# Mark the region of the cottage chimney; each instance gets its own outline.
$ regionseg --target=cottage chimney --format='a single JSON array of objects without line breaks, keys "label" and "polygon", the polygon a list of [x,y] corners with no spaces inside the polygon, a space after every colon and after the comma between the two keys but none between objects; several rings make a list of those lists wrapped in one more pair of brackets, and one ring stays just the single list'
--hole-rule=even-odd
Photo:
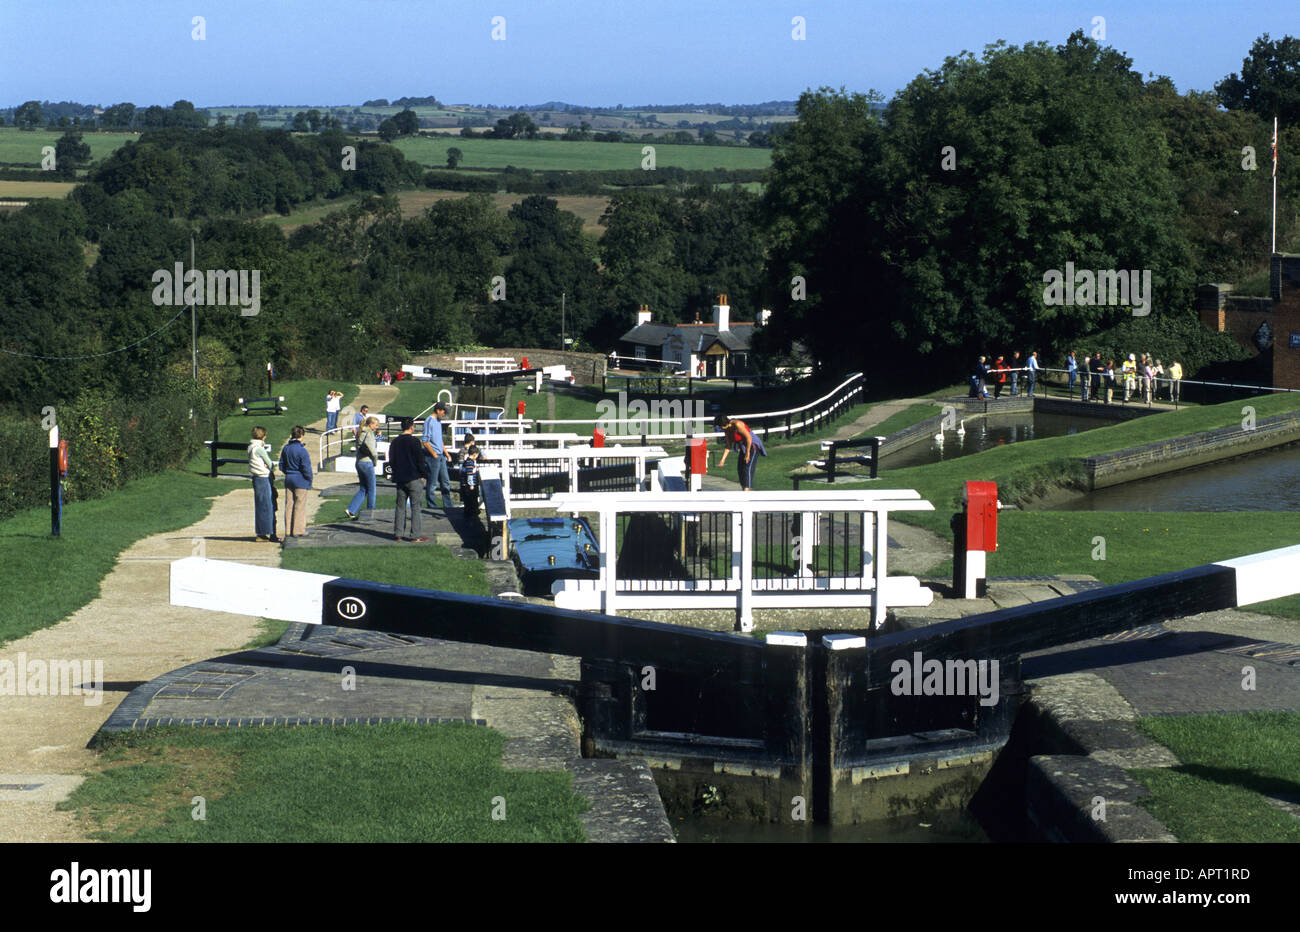
[{"label": "cottage chimney", "polygon": [[721,294],[717,296],[717,303],[713,306],[714,324],[719,332],[724,332],[729,330],[729,305],[727,302],[727,295]]},{"label": "cottage chimney", "polygon": [[637,315],[636,322],[638,326],[645,324],[650,323],[651,319],[651,312],[648,305],[640,305],[637,311]]}]

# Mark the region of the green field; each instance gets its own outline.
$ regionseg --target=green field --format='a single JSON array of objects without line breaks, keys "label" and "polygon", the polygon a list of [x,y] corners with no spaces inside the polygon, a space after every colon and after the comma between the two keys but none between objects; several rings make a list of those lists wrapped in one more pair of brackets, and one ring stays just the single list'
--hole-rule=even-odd
[{"label": "green field", "polygon": [[[613,143],[518,140],[415,137],[398,140],[394,144],[408,158],[432,168],[446,168],[446,151],[452,147],[459,148],[464,155],[461,168],[503,168],[507,166],[537,170],[640,170],[643,157],[641,143]],[[764,169],[770,164],[771,150],[734,147],[665,145],[655,144],[656,167],[678,167],[689,170],[730,169]]]},{"label": "green field", "polygon": [[[24,131],[12,126],[0,127],[0,165],[8,165],[16,167],[39,169],[44,146],[54,146],[66,130],[51,130]],[[83,141],[90,147],[92,158],[97,161],[109,155],[127,141],[137,139],[139,134],[130,132],[84,132]]]},{"label": "green field", "polygon": [[[369,195],[350,195],[331,200],[319,200],[297,205],[289,215],[269,214],[261,219],[279,227],[287,233],[307,224],[317,223],[332,213],[344,210]],[[609,197],[597,195],[557,195],[552,197],[560,209],[576,214],[583,221],[583,232],[597,236],[603,235],[606,228],[598,224],[609,203]],[[404,218],[418,216],[434,204],[444,200],[452,200],[472,196],[468,193],[420,188],[407,188],[394,193]],[[524,194],[496,194],[488,195],[499,210],[505,212],[529,196]],[[0,196],[22,196],[17,194],[6,195],[4,184],[36,186],[40,183],[12,182],[0,182]],[[49,196],[63,196],[52,192]]]}]

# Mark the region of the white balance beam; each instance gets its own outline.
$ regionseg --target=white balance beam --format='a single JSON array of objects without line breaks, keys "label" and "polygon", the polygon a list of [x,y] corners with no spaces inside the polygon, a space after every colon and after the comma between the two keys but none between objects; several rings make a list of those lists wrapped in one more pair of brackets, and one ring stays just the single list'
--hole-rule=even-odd
[{"label": "white balance beam", "polygon": [[179,606],[313,624],[321,624],[323,601],[323,585],[340,577],[189,556],[170,564],[170,604]]},{"label": "white balance beam", "polygon": [[1213,564],[1234,570],[1236,578],[1236,600],[1238,607],[1300,593],[1300,544],[1222,561]]}]

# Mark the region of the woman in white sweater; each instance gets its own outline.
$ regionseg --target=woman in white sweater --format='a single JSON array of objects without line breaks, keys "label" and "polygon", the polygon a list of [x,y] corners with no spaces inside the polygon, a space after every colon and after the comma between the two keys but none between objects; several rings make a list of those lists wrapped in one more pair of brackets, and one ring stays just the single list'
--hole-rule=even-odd
[{"label": "woman in white sweater", "polygon": [[255,533],[259,541],[279,542],[275,532],[272,498],[273,464],[265,439],[267,432],[264,427],[257,426],[252,429],[252,438],[248,447],[248,458],[254,493],[255,505]]}]

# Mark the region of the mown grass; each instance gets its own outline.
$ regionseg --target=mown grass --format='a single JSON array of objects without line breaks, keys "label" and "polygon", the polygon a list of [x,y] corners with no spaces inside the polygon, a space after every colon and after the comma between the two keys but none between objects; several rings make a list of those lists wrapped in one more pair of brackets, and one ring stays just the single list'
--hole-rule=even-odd
[{"label": "mown grass", "polygon": [[[947,461],[881,473],[885,487],[914,488],[937,507],[934,514],[909,513],[904,519],[947,535],[949,514],[958,506],[965,480],[996,481],[1004,504],[1030,500],[1035,495],[1077,482],[1083,477],[1077,461],[1084,457],[1222,427],[1242,428],[1243,404],[1237,401],[1222,404],[1155,414],[1118,424],[1071,435],[1012,444]],[[1300,408],[1300,398],[1292,394],[1250,399],[1257,419]]]},{"label": "mown grass", "polygon": [[[768,456],[760,460],[755,477],[755,488],[762,490],[789,490],[792,486],[789,474],[813,459],[824,459],[819,442],[837,433],[846,421],[842,420],[811,434],[786,438],[775,438],[767,444]],[[861,432],[858,436],[888,436],[940,413],[942,409],[938,405],[917,404],[895,413],[876,425]],[[855,420],[877,407],[872,405],[862,409],[854,409],[850,414]]]},{"label": "mown grass", "polygon": [[1300,820],[1266,801],[1264,795],[1284,797],[1294,802],[1300,794],[1300,742],[1300,714],[1293,712],[1256,712],[1236,715],[1205,715],[1145,718],[1139,721],[1139,728],[1172,751],[1182,763],[1178,767],[1141,769],[1130,771],[1150,789],[1153,795],[1138,802],[1185,842],[1300,842]]},{"label": "mown grass", "polygon": [[[1004,510],[999,517],[999,550],[988,558],[989,575],[1089,574],[1110,585],[1300,542],[1300,527],[1287,512],[1151,513]],[[961,508],[960,500],[965,480],[996,481],[1003,504],[1031,499],[1035,494],[1085,481],[1079,459],[1086,456],[1220,427],[1241,427],[1243,403],[1233,402],[1155,415],[1073,435],[1014,444],[947,461],[881,473],[877,487],[916,490],[936,507],[934,513],[900,513],[892,519],[920,525],[951,541],[949,518]],[[1258,418],[1300,407],[1299,398],[1289,395],[1251,399]],[[1300,595],[1249,606],[1249,610],[1290,618],[1300,618]],[[950,563],[934,569],[935,576],[951,573]]]},{"label": "mown grass", "polygon": [[[446,168],[448,148],[456,147],[464,154],[460,168],[490,169],[511,166],[525,169],[586,171],[609,170],[641,170],[643,143],[614,143],[484,139],[448,137],[415,137],[397,140],[392,144],[408,158],[430,168]],[[733,169],[762,169],[770,166],[771,149],[718,146],[654,144],[656,167],[679,167],[686,170]]]},{"label": "mown grass", "polygon": [[[346,407],[354,402],[359,391],[358,385],[328,380],[314,379],[274,382],[272,388],[276,396],[284,396],[285,412],[279,415],[267,414],[242,415],[237,408],[229,414],[219,419],[218,433],[221,441],[249,443],[253,426],[264,426],[268,432],[266,441],[271,444],[273,461],[277,458],[282,447],[288,441],[292,427],[299,425],[306,427],[318,420],[324,420],[326,395],[332,389],[343,392],[342,406]],[[188,469],[207,475],[210,471],[211,452],[206,446],[195,453],[187,465]],[[223,474],[247,476],[248,472],[245,467],[229,464],[220,469]],[[242,456],[240,451],[218,451],[218,455],[229,458]],[[314,462],[316,451],[309,442]]]},{"label": "mown grass", "polygon": [[[574,794],[568,772],[511,772],[500,765],[504,736],[487,728],[452,724],[429,726],[387,724],[366,726],[235,729],[156,729],[113,737],[104,750],[104,769],[81,785],[59,808],[76,812],[97,840],[125,842],[577,842],[585,839],[579,816],[587,804]],[[194,818],[202,796],[203,819]]]},{"label": "mown grass", "polygon": [[125,487],[99,499],[64,506],[61,537],[52,537],[48,507],[31,509],[0,523],[0,557],[8,578],[7,593],[0,610],[0,642],[7,642],[62,621],[98,597],[102,580],[111,571],[121,552],[145,537],[190,526],[207,515],[213,498],[229,490],[228,486],[187,473],[174,470],[128,483]]},{"label": "mown grass", "polygon": [[492,593],[486,579],[484,562],[476,559],[464,559],[454,556],[447,547],[434,544],[405,544],[400,547],[395,543],[391,546],[355,546],[285,549],[282,553],[281,568],[324,574],[388,584],[446,591],[470,595],[487,596]]}]

